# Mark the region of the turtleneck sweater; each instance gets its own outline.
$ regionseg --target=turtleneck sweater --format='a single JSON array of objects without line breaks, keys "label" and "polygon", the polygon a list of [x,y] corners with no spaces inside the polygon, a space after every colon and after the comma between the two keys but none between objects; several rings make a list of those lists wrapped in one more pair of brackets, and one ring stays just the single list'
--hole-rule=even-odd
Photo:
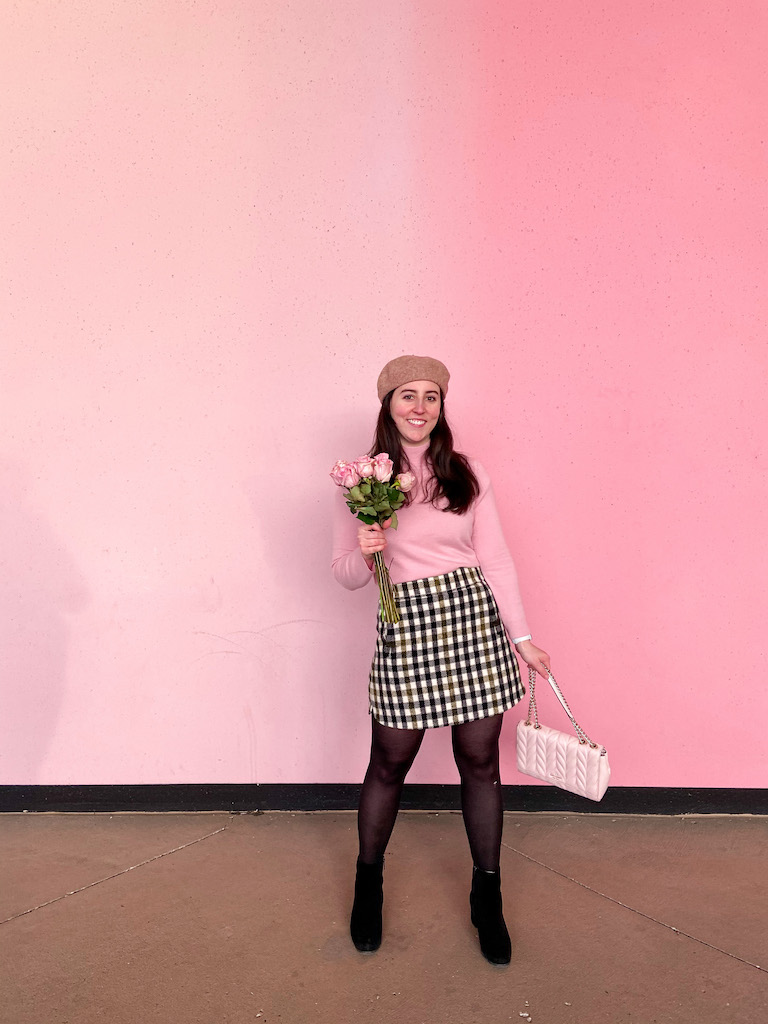
[{"label": "turtleneck sweater", "polygon": [[[445,574],[462,567],[479,567],[493,592],[503,623],[511,639],[529,634],[514,562],[507,546],[500,523],[489,476],[479,462],[469,459],[480,486],[479,494],[466,513],[459,515],[443,510],[446,504],[444,499],[435,506],[426,498],[431,471],[427,458],[429,442],[419,446],[408,447],[407,456],[417,482],[411,493],[411,501],[398,512],[398,528],[386,530],[387,546],[384,551],[384,558],[394,584]],[[341,491],[337,498],[334,513],[332,569],[336,580],[351,591],[368,584],[374,576],[358,546],[357,532],[362,523],[348,510]]]}]

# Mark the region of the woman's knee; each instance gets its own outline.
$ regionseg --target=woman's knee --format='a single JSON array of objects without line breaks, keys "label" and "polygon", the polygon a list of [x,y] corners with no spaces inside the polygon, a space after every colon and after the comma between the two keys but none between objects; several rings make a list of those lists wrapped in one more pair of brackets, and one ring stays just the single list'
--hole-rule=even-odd
[{"label": "woman's knee", "polygon": [[501,715],[454,726],[452,733],[453,752],[457,767],[462,778],[485,779],[497,781],[499,776],[499,740],[501,728]]},{"label": "woman's knee", "polygon": [[411,766],[413,759],[394,758],[373,754],[370,763],[368,773],[378,782],[385,785],[398,785],[404,781]]},{"label": "woman's knee", "polygon": [[487,751],[464,751],[454,750],[455,761],[460,775],[462,779],[471,779],[477,781],[497,782],[499,778],[499,763],[498,748]]},{"label": "woman's knee", "polygon": [[391,785],[398,784],[403,782],[412,764],[415,755],[396,755],[380,751],[373,751],[370,762],[369,771],[379,782]]},{"label": "woman's knee", "polygon": [[470,778],[478,780],[497,780],[499,776],[499,751],[498,738],[491,736],[487,737],[483,742],[478,742],[476,735],[471,742],[462,742],[462,736],[454,736],[453,751],[456,764],[462,778]]},{"label": "woman's knee", "polygon": [[369,772],[379,781],[385,784],[398,784],[404,780],[418,751],[423,735],[421,731],[412,735],[393,734],[379,727],[374,729],[374,737],[372,745]]}]

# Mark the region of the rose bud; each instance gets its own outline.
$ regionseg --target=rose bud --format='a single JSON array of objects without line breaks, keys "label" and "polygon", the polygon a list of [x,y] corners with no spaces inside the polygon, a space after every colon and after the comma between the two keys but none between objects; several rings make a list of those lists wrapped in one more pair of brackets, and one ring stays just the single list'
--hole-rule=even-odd
[{"label": "rose bud", "polygon": [[400,474],[399,474],[395,481],[395,485],[403,492],[406,493],[412,489],[416,482],[416,478],[414,474],[410,472],[405,472]]},{"label": "rose bud", "polygon": [[353,464],[360,477],[364,479],[373,476],[374,472],[374,464],[371,458],[363,456],[355,460]]},{"label": "rose bud", "polygon": [[347,464],[342,479],[342,486],[348,488],[353,487],[360,483],[360,476],[354,464]]},{"label": "rose bud", "polygon": [[382,483],[386,483],[390,480],[393,469],[393,462],[387,457],[377,456],[374,460],[374,475],[376,480]]},{"label": "rose bud", "polygon": [[334,465],[330,473],[331,478],[337,486],[349,486],[343,482],[348,464],[342,460],[338,460]]}]

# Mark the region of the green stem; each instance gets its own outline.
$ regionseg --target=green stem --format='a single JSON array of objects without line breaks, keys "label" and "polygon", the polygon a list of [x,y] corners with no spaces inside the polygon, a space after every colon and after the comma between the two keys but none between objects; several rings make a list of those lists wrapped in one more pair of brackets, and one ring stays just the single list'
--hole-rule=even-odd
[{"label": "green stem", "polygon": [[382,553],[379,551],[374,554],[374,564],[377,581],[379,587],[382,615],[383,621],[392,624],[397,624],[400,620],[393,587],[389,573],[383,559]]}]

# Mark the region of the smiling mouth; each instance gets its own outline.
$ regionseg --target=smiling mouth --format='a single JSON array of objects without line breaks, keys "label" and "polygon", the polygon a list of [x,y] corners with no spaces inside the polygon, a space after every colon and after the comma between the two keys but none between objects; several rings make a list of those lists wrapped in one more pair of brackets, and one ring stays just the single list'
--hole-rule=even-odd
[{"label": "smiling mouth", "polygon": [[407,422],[412,425],[417,426],[421,426],[425,425],[426,421],[427,420],[418,420],[408,419]]}]

